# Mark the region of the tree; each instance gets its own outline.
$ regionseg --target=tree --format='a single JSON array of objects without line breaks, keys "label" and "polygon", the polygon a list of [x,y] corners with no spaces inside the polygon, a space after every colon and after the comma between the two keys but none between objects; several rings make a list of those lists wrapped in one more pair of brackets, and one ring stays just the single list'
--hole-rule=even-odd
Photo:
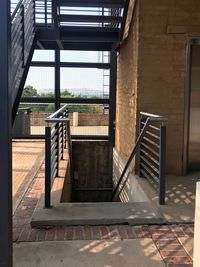
[{"label": "tree", "polygon": [[37,90],[37,89],[30,85],[26,85],[28,86],[24,87],[22,97],[35,97],[39,96]]},{"label": "tree", "polygon": [[66,98],[72,98],[75,96],[67,90],[65,90],[61,92],[61,97]]}]

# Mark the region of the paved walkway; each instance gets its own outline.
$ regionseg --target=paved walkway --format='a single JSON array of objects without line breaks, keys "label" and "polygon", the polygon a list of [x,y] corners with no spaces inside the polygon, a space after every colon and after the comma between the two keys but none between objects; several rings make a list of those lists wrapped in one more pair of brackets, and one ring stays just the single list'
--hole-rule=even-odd
[{"label": "paved walkway", "polygon": [[[18,255],[20,248],[23,256],[26,252],[23,248],[31,244],[38,247],[37,254],[38,258],[44,246],[48,247],[50,241],[50,247],[57,242],[62,242],[58,244],[70,246],[68,242],[66,245],[66,241],[77,241],[78,245],[76,246],[73,242],[70,251],[75,247],[80,246],[80,240],[89,240],[91,244],[98,241],[107,241],[112,242],[132,240],[132,244],[138,243],[133,240],[140,240],[140,243],[145,242],[138,249],[142,250],[144,255],[149,255],[148,245],[149,243],[149,249],[152,248],[152,243],[155,248],[151,255],[155,255],[159,254],[165,266],[172,267],[192,267],[191,249],[194,230],[193,224],[152,225],[136,226],[123,225],[105,226],[80,226],[56,227],[45,229],[31,229],[30,224],[31,216],[40,197],[43,192],[44,178],[44,165],[43,163],[28,189],[14,215],[13,222],[13,241],[19,245],[21,243],[21,248],[15,246],[15,255]],[[126,265],[129,266],[134,266],[138,267],[143,266],[155,266],[151,261],[142,266],[141,257],[136,257],[138,251],[133,244],[132,255],[133,265]],[[65,266],[76,267],[68,262],[67,264],[53,265],[49,264],[48,266]],[[112,262],[110,265],[105,263],[103,266],[109,266],[113,267],[118,266],[116,257],[116,264]],[[81,266],[100,266],[98,265],[91,265],[84,262]],[[70,254],[76,257],[77,250],[75,248],[74,253]],[[36,266],[47,266],[41,263]],[[126,252],[124,252],[123,257],[126,258]],[[41,247],[35,242],[40,242]],[[35,252],[31,249],[27,255],[30,255],[30,251]],[[67,247],[64,253],[68,253]],[[15,266],[20,266],[18,265],[16,261]],[[41,261],[39,257],[37,261]],[[21,267],[26,265],[21,264]]]},{"label": "paved walkway", "polygon": [[38,141],[13,141],[12,145],[13,153],[13,207],[13,211],[14,213],[16,209],[25,193],[40,167],[44,159],[44,142]]}]

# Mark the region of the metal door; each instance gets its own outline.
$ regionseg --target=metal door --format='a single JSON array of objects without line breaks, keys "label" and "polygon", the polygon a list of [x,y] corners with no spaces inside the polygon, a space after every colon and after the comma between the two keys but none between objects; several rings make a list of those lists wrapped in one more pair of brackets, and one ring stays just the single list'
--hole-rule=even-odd
[{"label": "metal door", "polygon": [[190,110],[189,131],[189,138],[188,165],[188,169],[191,170],[200,170],[200,45],[194,45],[192,46],[191,57],[191,72],[190,82],[191,80],[190,87]]}]

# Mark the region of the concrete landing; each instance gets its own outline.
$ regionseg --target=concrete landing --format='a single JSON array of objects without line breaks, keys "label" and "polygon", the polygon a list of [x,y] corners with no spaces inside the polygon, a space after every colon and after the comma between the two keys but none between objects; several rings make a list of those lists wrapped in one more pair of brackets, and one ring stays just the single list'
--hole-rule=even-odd
[{"label": "concrete landing", "polygon": [[158,198],[157,194],[148,182],[144,179],[138,179],[140,185],[153,205],[159,209],[160,215],[161,213],[166,222],[174,223],[189,222],[194,222],[195,206],[195,196],[196,182],[200,180],[200,172],[196,172],[198,173],[193,173],[186,176],[174,176],[170,175],[166,176],[166,205],[158,205]]},{"label": "concrete landing", "polygon": [[152,240],[150,239],[144,239],[140,240],[128,240],[90,241],[75,241],[57,242],[23,243],[14,245],[14,267],[56,267],[108,267],[120,267],[124,266],[129,267],[147,267],[151,266],[156,267],[164,267],[165,265]]},{"label": "concrete landing", "polygon": [[31,222],[31,226],[47,226],[70,225],[98,225],[119,224],[128,223],[132,225],[141,224],[150,224],[161,223],[162,221],[161,217],[158,213],[150,204],[146,202],[130,203],[124,203],[116,202],[110,203],[60,203],[50,209],[44,209],[43,205],[39,204],[36,208],[33,215]]}]

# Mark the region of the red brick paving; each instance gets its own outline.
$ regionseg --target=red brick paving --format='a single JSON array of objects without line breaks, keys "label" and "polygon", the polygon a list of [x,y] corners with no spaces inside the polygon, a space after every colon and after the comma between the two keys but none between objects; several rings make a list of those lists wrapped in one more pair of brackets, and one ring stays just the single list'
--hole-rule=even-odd
[{"label": "red brick paving", "polygon": [[43,192],[44,182],[44,163],[38,172],[31,185],[16,211],[13,217],[13,242],[25,242],[48,241],[82,240],[98,240],[114,238],[117,239],[127,239],[150,238],[153,240],[159,252],[167,267],[192,267],[192,260],[178,239],[180,237],[186,236],[193,237],[194,233],[194,224],[162,225],[147,225],[131,226],[127,225],[105,226],[69,226],[40,229],[31,228],[30,225],[31,217],[39,198]]}]

